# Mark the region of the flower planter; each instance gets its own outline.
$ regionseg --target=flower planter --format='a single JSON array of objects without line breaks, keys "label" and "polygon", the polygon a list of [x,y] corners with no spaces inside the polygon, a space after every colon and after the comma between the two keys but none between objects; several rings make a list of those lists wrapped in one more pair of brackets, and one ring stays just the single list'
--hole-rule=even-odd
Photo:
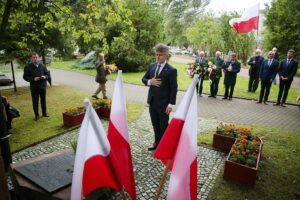
[{"label": "flower planter", "polygon": [[76,126],[81,124],[83,120],[85,113],[81,113],[77,115],[71,115],[67,113],[63,113],[63,122],[65,126]]},{"label": "flower planter", "polygon": [[236,138],[229,136],[216,133],[215,133],[213,137],[213,146],[214,148],[226,151],[230,151],[231,147],[234,143],[236,139]]},{"label": "flower planter", "polygon": [[96,109],[97,115],[98,113],[99,118],[103,118],[108,119],[110,118],[110,113],[111,109],[109,108],[99,107]]},{"label": "flower planter", "polygon": [[256,178],[258,171],[259,164],[262,152],[262,148],[263,144],[261,140],[260,139],[261,143],[259,147],[259,151],[255,168],[249,167],[245,165],[234,162],[230,160],[229,160],[231,153],[231,151],[229,154],[225,162],[224,172],[223,177],[225,180],[229,180],[235,182],[248,186],[254,186],[256,181]]}]

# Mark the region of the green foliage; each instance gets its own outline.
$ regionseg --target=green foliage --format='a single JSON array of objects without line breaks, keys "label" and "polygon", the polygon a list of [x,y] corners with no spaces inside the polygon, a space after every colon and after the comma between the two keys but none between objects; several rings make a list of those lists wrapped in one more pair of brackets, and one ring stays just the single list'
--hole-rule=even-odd
[{"label": "green foliage", "polygon": [[280,0],[276,0],[272,2],[271,7],[267,9],[265,22],[266,28],[264,42],[269,50],[276,46],[278,49],[279,55],[281,59],[285,57],[288,50],[293,48],[296,52],[300,50],[300,42],[298,38],[300,38],[300,34],[299,30],[300,22],[299,20],[300,16],[300,1]]}]

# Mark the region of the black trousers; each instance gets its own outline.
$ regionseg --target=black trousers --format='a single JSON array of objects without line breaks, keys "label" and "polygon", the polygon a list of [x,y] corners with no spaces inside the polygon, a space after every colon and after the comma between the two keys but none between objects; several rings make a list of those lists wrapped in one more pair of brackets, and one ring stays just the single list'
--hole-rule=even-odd
[{"label": "black trousers", "polygon": [[203,80],[204,80],[202,77],[196,85],[197,95],[199,91],[199,95],[202,95],[203,85]]},{"label": "black trousers", "polygon": [[150,105],[149,107],[149,111],[153,128],[154,128],[155,137],[154,146],[157,146],[159,143],[168,125],[169,118],[169,114],[168,116],[163,109]]},{"label": "black trousers", "polygon": [[259,83],[259,77],[255,76],[250,76],[249,79],[248,87],[248,91],[256,92],[255,91],[257,90]]},{"label": "black trousers", "polygon": [[267,80],[261,80],[261,89],[259,99],[260,103],[263,99],[263,101],[268,101],[268,98],[270,90],[272,83],[269,79]]},{"label": "black trousers", "polygon": [[[279,87],[279,91],[277,101],[277,103],[285,103],[287,98],[288,94],[292,81],[288,80],[290,81],[284,81],[280,80]],[[282,96],[283,94],[283,98]]]},{"label": "black trousers", "polygon": [[[225,84],[225,91],[224,98],[228,98],[228,94],[229,94],[229,98],[232,98],[234,90],[235,84]],[[230,93],[229,91],[230,89]]]},{"label": "black trousers", "polygon": [[218,87],[220,78],[219,80],[219,78],[215,78],[212,82],[210,86],[210,90],[211,96],[216,96],[218,92]]},{"label": "black trousers", "polygon": [[45,115],[47,114],[46,103],[46,88],[31,88],[32,103],[35,116],[39,116],[39,108],[38,110],[39,99],[40,97],[41,104],[42,114]]}]

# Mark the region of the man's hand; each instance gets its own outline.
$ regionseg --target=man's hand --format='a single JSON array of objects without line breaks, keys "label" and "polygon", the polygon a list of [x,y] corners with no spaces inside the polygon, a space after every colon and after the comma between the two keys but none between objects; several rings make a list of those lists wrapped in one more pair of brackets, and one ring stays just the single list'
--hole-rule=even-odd
[{"label": "man's hand", "polygon": [[155,78],[150,79],[150,84],[157,87],[160,87],[161,83],[161,79],[159,78],[153,77]]},{"label": "man's hand", "polygon": [[165,111],[165,112],[168,116],[172,111],[172,108],[168,106]]},{"label": "man's hand", "polygon": [[41,79],[46,79],[46,76],[41,76]]},{"label": "man's hand", "polygon": [[40,77],[36,77],[35,76],[34,81],[38,81],[42,78]]}]

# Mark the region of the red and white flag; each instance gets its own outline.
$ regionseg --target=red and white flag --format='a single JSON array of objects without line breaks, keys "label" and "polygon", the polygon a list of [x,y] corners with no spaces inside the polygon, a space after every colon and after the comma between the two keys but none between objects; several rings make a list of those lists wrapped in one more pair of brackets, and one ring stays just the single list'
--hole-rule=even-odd
[{"label": "red and white flag", "polygon": [[197,96],[195,88],[196,84],[198,81],[198,76],[195,76],[190,86],[172,119],[167,129],[154,154],[154,157],[161,160],[165,165],[170,159],[172,162],[170,169],[172,171],[168,191],[167,199],[170,200],[176,199],[177,200],[197,200],[197,123],[198,119],[197,114]]},{"label": "red and white flag", "polygon": [[107,138],[105,131],[99,118],[88,99],[85,99],[84,102],[86,107],[86,111],[84,119],[80,129],[76,152],[73,174],[72,184],[71,191],[71,200],[80,200],[84,198],[97,188],[110,187],[114,189],[119,191],[122,189],[121,185],[117,180],[117,176],[113,168],[112,163],[113,158],[111,154],[111,147]]},{"label": "red and white flag", "polygon": [[254,29],[258,30],[259,16],[259,2],[253,6],[246,9],[242,15],[241,18],[234,18],[229,21],[229,24],[234,28],[235,28],[238,33],[247,33],[253,30]]},{"label": "red and white flag", "polygon": [[136,191],[134,177],[133,169],[131,152],[130,147],[128,130],[126,112],[126,103],[123,86],[122,75],[122,71],[119,70],[117,79],[115,83],[112,105],[111,109],[109,125],[108,132],[108,139],[110,143],[111,147],[111,152],[116,159],[112,162],[117,171],[122,173],[119,174],[120,181],[122,185],[127,191],[131,197],[131,199],[136,200]]}]

